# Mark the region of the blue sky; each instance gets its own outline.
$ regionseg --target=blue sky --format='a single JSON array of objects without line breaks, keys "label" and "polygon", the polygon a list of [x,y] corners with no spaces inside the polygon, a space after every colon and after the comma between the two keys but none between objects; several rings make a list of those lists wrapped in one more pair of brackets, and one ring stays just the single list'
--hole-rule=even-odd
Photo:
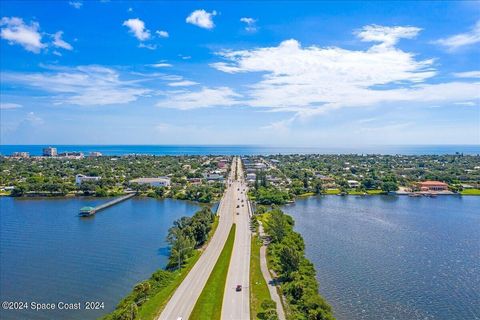
[{"label": "blue sky", "polygon": [[479,2],[336,2],[156,2],[74,1],[1,1],[0,64],[1,81],[0,104],[1,144],[254,144],[345,147],[378,144],[480,144],[480,7]]}]

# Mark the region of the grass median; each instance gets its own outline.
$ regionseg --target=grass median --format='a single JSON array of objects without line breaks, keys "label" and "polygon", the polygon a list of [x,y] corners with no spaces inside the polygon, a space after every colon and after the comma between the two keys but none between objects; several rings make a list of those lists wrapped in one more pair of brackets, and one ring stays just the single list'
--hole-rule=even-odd
[{"label": "grass median", "polygon": [[267,284],[264,278],[261,270],[260,261],[260,248],[262,244],[260,239],[256,236],[252,236],[251,243],[250,271],[250,308],[251,318],[258,319],[257,314],[264,311],[261,306],[261,303],[265,300],[269,300],[271,299]]},{"label": "grass median", "polygon": [[200,296],[197,301],[189,319],[192,320],[212,320],[221,318],[221,313],[226,280],[235,238],[235,231],[236,225],[234,224],[231,229],[224,247],[214,267]]}]

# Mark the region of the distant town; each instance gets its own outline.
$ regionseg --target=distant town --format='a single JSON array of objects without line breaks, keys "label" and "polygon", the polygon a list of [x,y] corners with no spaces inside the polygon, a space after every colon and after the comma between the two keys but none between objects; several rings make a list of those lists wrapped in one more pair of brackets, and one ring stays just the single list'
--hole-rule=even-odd
[{"label": "distant town", "polygon": [[[250,198],[261,204],[282,204],[293,201],[297,197],[319,194],[334,195],[366,195],[391,194],[415,196],[460,195],[480,195],[480,156],[456,154],[439,156],[431,155],[416,156],[394,155],[288,155],[242,156],[247,183],[250,187]],[[208,203],[219,199],[223,193],[231,157],[213,156],[161,156],[139,155],[105,156],[98,152],[90,152],[87,156],[81,152],[63,152],[53,147],[43,148],[43,156],[31,156],[26,152],[18,152],[0,158],[0,191],[2,195],[21,196],[114,196],[132,192],[152,197],[167,197]]]}]

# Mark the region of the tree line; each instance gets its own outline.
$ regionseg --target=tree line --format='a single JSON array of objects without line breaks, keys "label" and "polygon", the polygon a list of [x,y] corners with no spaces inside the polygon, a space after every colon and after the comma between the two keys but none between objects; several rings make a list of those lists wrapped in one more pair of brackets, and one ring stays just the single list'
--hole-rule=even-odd
[{"label": "tree line", "polygon": [[316,279],[316,272],[313,265],[305,256],[305,247],[303,239],[299,233],[293,231],[294,221],[290,216],[285,214],[277,207],[269,211],[262,209],[257,212],[262,214],[266,233],[270,236],[271,242],[268,247],[268,255],[270,265],[277,274],[281,290],[286,299],[287,305],[287,313],[291,319],[308,320],[334,320],[332,309],[319,293],[318,283]]}]

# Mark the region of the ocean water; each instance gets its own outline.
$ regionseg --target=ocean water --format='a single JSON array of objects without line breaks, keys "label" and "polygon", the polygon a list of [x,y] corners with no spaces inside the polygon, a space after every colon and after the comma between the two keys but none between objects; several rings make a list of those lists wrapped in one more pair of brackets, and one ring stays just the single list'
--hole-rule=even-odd
[{"label": "ocean water", "polygon": [[356,197],[320,196],[299,200],[294,204],[285,206],[284,210],[293,216],[296,222],[295,229],[302,234],[306,244],[306,255],[315,265],[321,293],[333,307],[338,320],[386,319],[407,320],[474,320],[480,318],[480,197],[464,197],[446,196],[434,198],[418,198],[387,196]]},{"label": "ocean water", "polygon": [[[366,146],[353,148],[327,147],[289,147],[273,146],[209,145],[138,145],[50,145],[58,148],[58,152],[67,152],[78,151],[87,154],[93,151],[98,151],[105,155],[147,154],[154,155],[261,155],[284,154],[397,154],[414,155],[431,154],[454,154],[457,152],[467,154],[480,154],[480,145],[426,145],[404,146]],[[32,155],[41,155],[43,147],[48,147],[49,145],[0,145],[0,154],[5,155],[10,155],[14,152],[21,151],[29,152]]]},{"label": "ocean water", "polygon": [[81,198],[67,199],[20,199],[0,197],[0,301],[20,301],[44,303],[97,301],[104,303],[105,309],[96,311],[87,310],[73,311],[35,311],[31,310],[15,311],[0,310],[0,320],[29,319],[95,319],[113,310],[123,297],[128,294],[135,284],[147,278],[156,270],[165,266],[169,252],[165,237],[174,220],[184,216],[190,216],[199,208],[196,204],[180,200],[131,199],[100,212],[93,217],[81,218],[77,216],[80,208],[87,205],[98,205],[108,199]]}]

